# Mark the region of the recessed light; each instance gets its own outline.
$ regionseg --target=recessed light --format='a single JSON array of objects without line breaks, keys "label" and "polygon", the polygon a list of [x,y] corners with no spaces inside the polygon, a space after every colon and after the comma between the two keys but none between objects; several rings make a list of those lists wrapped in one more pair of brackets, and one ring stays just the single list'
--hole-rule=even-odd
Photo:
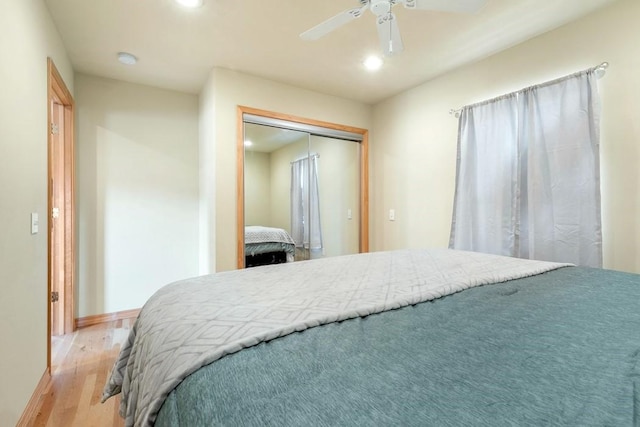
[{"label": "recessed light", "polygon": [[120,52],[117,54],[119,62],[126,65],[133,65],[137,63],[137,58],[133,55],[129,53],[125,52]]},{"label": "recessed light", "polygon": [[376,56],[369,56],[363,63],[367,70],[371,71],[375,71],[380,69],[383,64],[383,60],[380,57]]},{"label": "recessed light", "polygon": [[176,2],[177,3],[185,7],[192,8],[197,8],[202,6],[203,4],[203,0],[175,0]]}]

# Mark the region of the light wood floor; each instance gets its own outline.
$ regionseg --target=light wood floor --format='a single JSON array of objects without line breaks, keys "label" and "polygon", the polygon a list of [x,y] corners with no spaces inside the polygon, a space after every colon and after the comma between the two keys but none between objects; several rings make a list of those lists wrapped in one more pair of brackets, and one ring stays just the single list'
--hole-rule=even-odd
[{"label": "light wood floor", "polygon": [[134,318],[109,322],[80,329],[72,334],[52,338],[52,379],[46,393],[41,399],[41,405],[35,419],[29,421],[29,425],[35,426],[60,427],[76,426],[89,427],[119,427],[124,425],[122,418],[117,414],[121,396],[111,397],[105,404],[100,403],[103,388],[121,346],[126,340]]}]

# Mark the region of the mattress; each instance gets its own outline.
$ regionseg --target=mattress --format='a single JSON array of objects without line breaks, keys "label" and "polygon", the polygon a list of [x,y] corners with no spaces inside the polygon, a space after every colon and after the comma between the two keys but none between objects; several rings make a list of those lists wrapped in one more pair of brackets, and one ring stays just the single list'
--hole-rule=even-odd
[{"label": "mattress", "polygon": [[245,226],[245,256],[252,256],[274,252],[280,252],[282,251],[286,253],[287,262],[293,262],[295,254],[295,244],[292,238],[284,229],[260,226]]}]

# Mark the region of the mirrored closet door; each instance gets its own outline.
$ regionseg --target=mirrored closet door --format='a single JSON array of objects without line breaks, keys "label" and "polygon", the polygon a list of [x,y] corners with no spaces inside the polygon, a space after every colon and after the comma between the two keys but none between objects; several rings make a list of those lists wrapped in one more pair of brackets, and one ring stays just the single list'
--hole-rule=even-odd
[{"label": "mirrored closet door", "polygon": [[290,262],[368,251],[368,217],[364,208],[367,203],[366,130],[300,119],[293,121],[286,115],[286,120],[277,114],[242,107],[241,137],[238,142],[238,268]]}]

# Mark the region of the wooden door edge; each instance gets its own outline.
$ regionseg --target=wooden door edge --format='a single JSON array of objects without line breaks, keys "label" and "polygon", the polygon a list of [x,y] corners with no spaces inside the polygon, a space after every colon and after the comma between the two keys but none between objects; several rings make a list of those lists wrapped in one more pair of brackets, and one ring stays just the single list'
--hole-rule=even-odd
[{"label": "wooden door edge", "polygon": [[[65,257],[65,290],[64,329],[65,333],[73,332],[74,324],[74,311],[75,269],[76,265],[75,258],[76,249],[75,234],[75,166],[74,162],[75,126],[74,116],[75,112],[75,106],[73,98],[50,56],[47,60],[47,183],[47,234],[50,234],[52,208],[51,204],[52,192],[50,183],[52,174],[51,165],[51,103],[55,97],[65,106],[65,124],[69,131],[64,140],[65,159],[69,155],[69,164],[64,173],[69,176],[70,182],[65,178],[64,198],[65,202],[69,201],[69,221],[65,222],[65,252],[69,255]],[[47,236],[47,290],[46,294],[47,302],[47,370],[51,368],[51,276],[51,247],[50,236]],[[69,124],[66,119],[68,115]]]}]

